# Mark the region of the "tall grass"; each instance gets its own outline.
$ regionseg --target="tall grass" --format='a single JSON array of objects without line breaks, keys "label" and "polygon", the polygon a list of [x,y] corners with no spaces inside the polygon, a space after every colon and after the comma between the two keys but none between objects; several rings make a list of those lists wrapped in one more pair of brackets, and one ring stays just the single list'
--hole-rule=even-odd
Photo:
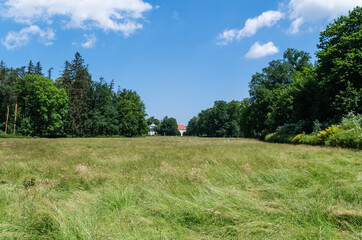
[{"label": "tall grass", "polygon": [[0,139],[0,239],[216,239],[360,239],[362,230],[361,194],[362,190],[362,151],[321,147],[275,144],[243,139],[220,139],[153,137],[152,138],[118,139]]}]

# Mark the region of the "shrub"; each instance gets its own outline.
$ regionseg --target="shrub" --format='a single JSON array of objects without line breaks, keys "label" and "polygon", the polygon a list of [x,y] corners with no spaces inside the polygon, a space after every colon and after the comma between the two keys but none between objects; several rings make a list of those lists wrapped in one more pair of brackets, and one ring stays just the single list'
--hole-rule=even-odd
[{"label": "shrub", "polygon": [[317,136],[317,142],[320,144],[324,144],[328,138],[329,138],[334,135],[334,134],[338,132],[338,128],[333,125],[331,125],[331,126],[324,130],[319,132]]},{"label": "shrub", "polygon": [[272,133],[273,134],[269,134],[265,137],[265,141],[269,142],[284,143],[291,143],[292,139],[293,139],[294,135],[290,134],[286,134]]},{"label": "shrub", "polygon": [[13,136],[12,132],[7,134],[5,134],[5,132],[1,130],[0,131],[0,138],[32,138],[28,136],[14,135]]},{"label": "shrub", "polygon": [[265,141],[270,142],[271,142],[271,138],[275,135],[276,135],[276,133],[272,133],[265,136]]},{"label": "shrub", "polygon": [[330,146],[339,147],[351,148],[362,149],[362,131],[357,129],[352,129],[348,130],[340,130],[335,134],[330,137],[326,142],[326,145]]},{"label": "shrub", "polygon": [[299,143],[311,145],[316,145],[318,144],[317,137],[316,135],[304,135],[300,138]]},{"label": "shrub", "polygon": [[293,144],[297,144],[301,142],[300,141],[304,135],[305,134],[299,134],[295,136],[291,141]]},{"label": "shrub", "polygon": [[335,133],[330,136],[325,140],[325,144],[329,146],[351,148],[362,149],[362,114],[358,114],[356,115],[353,113],[349,113],[349,114],[342,118],[341,124],[340,125]]},{"label": "shrub", "polygon": [[318,133],[324,129],[325,129],[329,126],[331,125],[327,122],[319,122],[319,120],[315,120],[313,123],[313,132]]},{"label": "shrub", "polygon": [[[336,126],[332,125],[328,127],[325,127],[327,123],[320,123],[317,119],[314,123],[313,129],[314,131],[313,133],[308,135],[304,133],[296,135],[295,134],[302,132],[303,125],[307,121],[301,121],[297,123],[285,124],[278,128],[277,132],[269,134],[265,137],[265,141],[269,142],[286,143],[316,145],[324,145],[336,147],[342,147],[349,148],[362,149],[362,114],[356,114],[350,113],[344,117],[341,122],[340,125]],[[324,126],[325,130],[319,131]],[[296,133],[296,131],[300,131]]]},{"label": "shrub", "polygon": [[361,131],[362,131],[362,114],[357,114],[356,116],[353,112],[349,113],[349,114],[342,118],[341,124],[341,128],[344,129],[355,129]]},{"label": "shrub", "polygon": [[277,133],[280,134],[291,134],[295,135],[305,131],[309,129],[308,125],[310,125],[308,121],[300,120],[302,121],[300,121],[296,123],[287,123],[277,128]]},{"label": "shrub", "polygon": [[0,138],[8,138],[12,137],[7,134],[5,134],[5,132],[0,130]]}]

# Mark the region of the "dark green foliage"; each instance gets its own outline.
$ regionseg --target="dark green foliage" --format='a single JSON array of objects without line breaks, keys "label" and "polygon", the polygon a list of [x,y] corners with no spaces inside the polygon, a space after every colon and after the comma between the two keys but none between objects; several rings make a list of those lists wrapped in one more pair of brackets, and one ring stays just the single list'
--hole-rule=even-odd
[{"label": "dark green foliage", "polygon": [[35,67],[32,61],[33,60],[30,60],[27,68],[26,74],[35,74]]},{"label": "dark green foliage", "polygon": [[85,129],[86,135],[91,136],[102,135],[106,136],[119,135],[119,122],[117,110],[117,99],[116,95],[113,90],[113,81],[109,84],[106,83],[102,77],[99,82],[92,82],[88,88],[86,94],[86,112]]},{"label": "dark green foliage", "polygon": [[34,74],[42,76],[44,76],[42,72],[42,67],[40,63],[41,62],[37,62],[37,63],[34,69]]},{"label": "dark green foliage", "polygon": [[303,71],[304,68],[308,68],[312,67],[312,64],[309,62],[311,57],[309,53],[302,51],[297,51],[299,50],[289,48],[284,52],[283,57],[290,66],[292,67],[293,71],[298,72]]},{"label": "dark green foliage", "polygon": [[120,131],[120,135],[131,137],[129,136],[136,136],[145,134],[149,129],[145,119],[146,114],[145,111],[145,106],[140,97],[137,93],[131,90],[124,89],[118,92],[117,97],[117,107],[119,123]]},{"label": "dark green foliage", "polygon": [[45,135],[45,136],[62,134],[64,116],[67,114],[68,108],[68,98],[64,90],[56,87],[50,79],[37,75],[26,75],[23,77],[18,79],[17,84],[17,88],[19,108],[18,112],[20,129],[18,131],[24,135],[30,135],[34,136]]},{"label": "dark green foliage", "polygon": [[302,120],[298,121],[300,122],[294,123],[287,123],[277,128],[277,133],[282,134],[293,134],[295,135],[304,131],[304,129],[308,128],[309,122]]},{"label": "dark green foliage", "polygon": [[84,64],[84,60],[78,52],[77,52],[73,61],[70,64],[67,60],[65,63],[62,78],[58,80],[58,85],[62,88],[64,88],[69,98],[69,113],[65,120],[65,130],[67,134],[71,134],[79,136],[86,135],[87,133],[86,127],[85,125],[87,112],[86,111],[86,92],[88,88],[92,82],[91,77],[88,71],[88,66]]},{"label": "dark green foliage", "polygon": [[318,45],[319,51],[317,52],[318,62],[317,72],[321,87],[321,106],[320,110],[324,112],[323,120],[334,119],[338,122],[343,115],[351,111],[362,113],[362,66],[361,62],[362,56],[362,43],[361,39],[362,33],[362,7],[357,7],[346,16],[342,16],[327,26],[326,30],[321,33],[320,38],[320,42]]},{"label": "dark green foliage", "polygon": [[187,131],[187,135],[194,136],[199,136],[199,125],[198,123],[199,119],[198,117],[194,117],[188,122]]},{"label": "dark green foliage", "polygon": [[300,74],[300,78],[295,78],[295,75],[299,72],[304,71],[305,68],[311,68],[310,59],[310,55],[305,52],[292,49],[288,49],[284,54],[284,59],[271,61],[268,67],[262,69],[262,73],[257,73],[253,75],[250,84],[251,108],[249,112],[251,116],[252,122],[249,123],[251,128],[256,135],[261,135],[275,131],[277,127],[292,120],[293,109],[295,93],[299,94],[303,92],[304,82],[304,75]]},{"label": "dark green foliage", "polygon": [[198,136],[221,137],[240,137],[240,120],[243,110],[244,103],[236,101],[232,101],[228,103],[224,101],[215,101],[214,107],[201,112],[198,116],[191,119],[188,124],[188,135]]},{"label": "dark green foliage", "polygon": [[177,122],[175,118],[168,118],[167,116],[161,121],[160,130],[160,134],[163,135],[171,136],[175,136],[180,134],[178,130],[178,126]]},{"label": "dark green foliage", "polygon": [[[25,136],[118,136],[136,136],[144,134],[149,130],[145,118],[145,106],[136,92],[125,89],[117,93],[113,92],[114,82],[107,83],[102,77],[99,81],[92,81],[86,64],[80,54],[76,53],[75,58],[71,63],[66,60],[62,77],[57,79],[55,84],[50,80],[52,67],[48,70],[48,78],[44,78],[40,61],[34,66],[31,60],[26,70],[29,75],[25,75],[25,67],[14,70],[6,67],[4,62],[0,61],[0,129],[5,131],[7,118],[8,135],[15,129],[15,107],[18,102],[16,129],[16,133]],[[9,108],[9,114],[6,113]]]},{"label": "dark green foliage", "polygon": [[152,116],[146,120],[147,124],[149,125],[154,124],[158,126],[160,125],[160,121],[153,116]]},{"label": "dark green foliage", "polygon": [[[0,126],[2,130],[6,130],[6,122],[8,119],[7,132],[8,133],[12,132],[11,128],[13,127],[14,107],[17,100],[16,87],[16,83],[17,79],[20,75],[22,73],[22,69],[10,69],[6,68],[5,64],[2,62],[0,70]],[[9,110],[9,115],[8,112],[8,108]]]},{"label": "dark green foliage", "polygon": [[208,114],[207,125],[208,129],[207,130],[208,136],[222,137],[226,137],[227,136],[228,128],[229,117],[230,117],[227,110],[227,103],[224,101],[216,101],[213,108],[211,108]]},{"label": "dark green foliage", "polygon": [[102,78],[97,82],[92,81],[88,71],[88,67],[79,53],[75,53],[75,58],[71,63],[65,62],[62,78],[56,80],[59,87],[64,88],[69,98],[69,105],[70,113],[66,116],[65,127],[67,134],[71,134],[77,136],[93,136],[102,135],[106,136],[119,135],[131,137],[141,135],[147,133],[148,127],[145,118],[145,106],[136,92],[124,89],[116,94],[113,90],[113,81],[109,84]]},{"label": "dark green foliage", "polygon": [[16,99],[16,90],[15,85],[17,80],[18,74],[19,73],[15,70],[11,69],[5,69],[5,68],[0,70],[1,71],[0,76],[0,94],[1,102],[7,104],[11,105],[15,103]]}]

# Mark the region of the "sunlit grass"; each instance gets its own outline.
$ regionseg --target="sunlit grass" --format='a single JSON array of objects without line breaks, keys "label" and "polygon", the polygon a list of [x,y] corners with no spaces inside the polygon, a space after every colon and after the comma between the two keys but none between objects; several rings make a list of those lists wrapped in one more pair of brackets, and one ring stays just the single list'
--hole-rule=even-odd
[{"label": "sunlit grass", "polygon": [[216,239],[360,239],[362,235],[362,210],[361,206],[362,182],[362,151],[320,147],[275,144],[243,139],[226,139],[151,137],[149,138],[115,139],[0,139],[0,239]]}]

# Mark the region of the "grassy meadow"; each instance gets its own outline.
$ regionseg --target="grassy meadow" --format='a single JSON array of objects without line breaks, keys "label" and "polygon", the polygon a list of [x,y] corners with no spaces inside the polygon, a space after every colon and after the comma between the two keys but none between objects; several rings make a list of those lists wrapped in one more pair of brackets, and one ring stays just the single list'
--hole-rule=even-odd
[{"label": "grassy meadow", "polygon": [[144,138],[43,139],[0,139],[0,239],[285,239],[362,239],[362,151],[301,145],[276,144],[244,139],[222,139],[166,137],[148,137]]}]

